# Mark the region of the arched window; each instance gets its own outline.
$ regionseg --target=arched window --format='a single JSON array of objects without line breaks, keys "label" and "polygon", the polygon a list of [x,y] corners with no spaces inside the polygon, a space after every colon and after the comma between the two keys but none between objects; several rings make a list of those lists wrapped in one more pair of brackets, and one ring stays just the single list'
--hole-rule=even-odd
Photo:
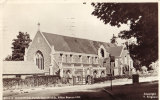
[{"label": "arched window", "polygon": [[44,59],[43,55],[41,51],[37,51],[36,54],[35,58],[36,62],[36,66],[37,65],[39,69],[44,70]]},{"label": "arched window", "polygon": [[93,73],[93,77],[96,78],[97,78],[98,71],[97,73],[96,69]]},{"label": "arched window", "polygon": [[124,60],[124,64],[127,64],[127,56],[125,56]]},{"label": "arched window", "polygon": [[100,52],[102,57],[104,57],[104,50],[102,48]]},{"label": "arched window", "polygon": [[101,45],[98,50],[98,54],[99,58],[106,58],[107,56],[106,52],[107,54],[106,50],[103,45]]},{"label": "arched window", "polygon": [[105,77],[105,72],[103,70],[101,73],[101,77]]},{"label": "arched window", "polygon": [[87,71],[87,75],[90,75],[90,69],[88,67]]},{"label": "arched window", "polygon": [[67,69],[66,74],[70,74],[71,72],[72,71],[68,70]]},{"label": "arched window", "polygon": [[70,70],[67,70],[66,73],[66,77],[68,78],[72,78],[72,75]]},{"label": "arched window", "polygon": [[82,61],[82,55],[79,55],[79,60],[81,64]]}]

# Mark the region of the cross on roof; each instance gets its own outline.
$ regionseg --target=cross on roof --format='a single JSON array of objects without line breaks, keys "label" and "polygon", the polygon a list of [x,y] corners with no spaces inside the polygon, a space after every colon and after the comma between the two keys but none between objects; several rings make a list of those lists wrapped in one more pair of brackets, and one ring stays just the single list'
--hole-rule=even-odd
[{"label": "cross on roof", "polygon": [[38,22],[37,26],[38,24],[38,31],[40,31],[40,23]]}]

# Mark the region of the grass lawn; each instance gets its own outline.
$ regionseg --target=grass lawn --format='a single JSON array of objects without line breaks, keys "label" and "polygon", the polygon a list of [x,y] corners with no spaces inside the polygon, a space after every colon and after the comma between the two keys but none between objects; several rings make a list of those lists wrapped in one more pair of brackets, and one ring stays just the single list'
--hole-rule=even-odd
[{"label": "grass lawn", "polygon": [[112,92],[110,88],[111,87],[104,88],[107,90],[111,92],[112,94],[113,92],[113,96],[117,98],[115,99],[122,100],[158,100],[158,81],[153,81],[155,82],[147,82],[136,84],[130,84],[118,86],[115,86],[112,88]]}]

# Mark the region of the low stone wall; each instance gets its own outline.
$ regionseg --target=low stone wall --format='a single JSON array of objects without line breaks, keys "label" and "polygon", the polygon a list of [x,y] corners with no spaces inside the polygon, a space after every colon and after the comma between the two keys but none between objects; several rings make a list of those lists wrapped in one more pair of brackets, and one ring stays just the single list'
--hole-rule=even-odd
[{"label": "low stone wall", "polygon": [[46,76],[34,76],[26,77],[25,79],[17,78],[3,78],[3,88],[4,90],[13,89],[29,88],[33,87],[48,86],[56,86],[60,84],[66,84],[68,83],[66,78],[61,78],[58,76],[53,76],[50,75]]}]

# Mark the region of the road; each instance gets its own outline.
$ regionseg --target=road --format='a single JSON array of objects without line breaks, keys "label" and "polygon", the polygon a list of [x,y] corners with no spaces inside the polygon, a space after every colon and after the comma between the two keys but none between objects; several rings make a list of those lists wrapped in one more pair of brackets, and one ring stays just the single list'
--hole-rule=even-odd
[{"label": "road", "polygon": [[101,86],[94,88],[94,84],[92,87],[92,85],[86,86],[88,85],[83,86],[85,85],[81,86],[72,86],[64,88],[59,88],[55,89],[53,88],[49,88],[45,89],[45,88],[37,90],[26,90],[22,92],[24,93],[19,93],[16,95],[4,97],[4,99],[13,99],[11,100],[16,99],[14,100],[20,99],[18,100],[27,99],[43,99],[47,100],[45,99],[61,100],[104,100],[108,99],[109,100],[113,100],[112,96],[111,96],[103,90],[103,86]]},{"label": "road", "polygon": [[[50,87],[32,88],[20,90],[11,90],[3,91],[3,99],[9,100],[8,99],[22,100],[25,99],[38,99],[36,100],[42,99],[47,100],[45,99],[58,100],[111,100],[115,99],[112,94],[112,96],[107,92],[103,90],[105,88],[106,90],[110,90],[110,82],[108,81],[106,82],[90,85],[78,85],[74,86],[58,87]],[[127,93],[134,94],[130,96],[135,97],[134,95],[136,91],[132,91],[130,90],[135,90],[135,87],[137,87],[137,89],[146,87],[148,89],[144,91],[142,90],[141,90],[140,94],[144,94],[145,91],[148,93],[158,93],[156,92],[158,88],[158,82],[152,84],[151,85],[152,81],[158,80],[157,77],[153,77],[149,78],[140,78],[140,82],[146,82],[145,84],[135,85],[137,86],[132,85],[132,81],[131,79],[127,79],[113,80],[113,90],[110,92],[115,92],[116,97],[118,97],[119,93],[124,93],[119,95],[130,95],[125,93]],[[124,92],[121,91],[123,90]],[[150,91],[151,90],[152,90],[154,91]],[[140,91],[139,89],[138,91]],[[141,95],[140,97],[142,97]],[[128,100],[127,98],[126,100]],[[132,100],[134,100],[133,98]],[[137,100],[136,98],[135,100]],[[126,92],[127,91],[129,92]],[[121,99],[121,96],[120,97]]]}]

